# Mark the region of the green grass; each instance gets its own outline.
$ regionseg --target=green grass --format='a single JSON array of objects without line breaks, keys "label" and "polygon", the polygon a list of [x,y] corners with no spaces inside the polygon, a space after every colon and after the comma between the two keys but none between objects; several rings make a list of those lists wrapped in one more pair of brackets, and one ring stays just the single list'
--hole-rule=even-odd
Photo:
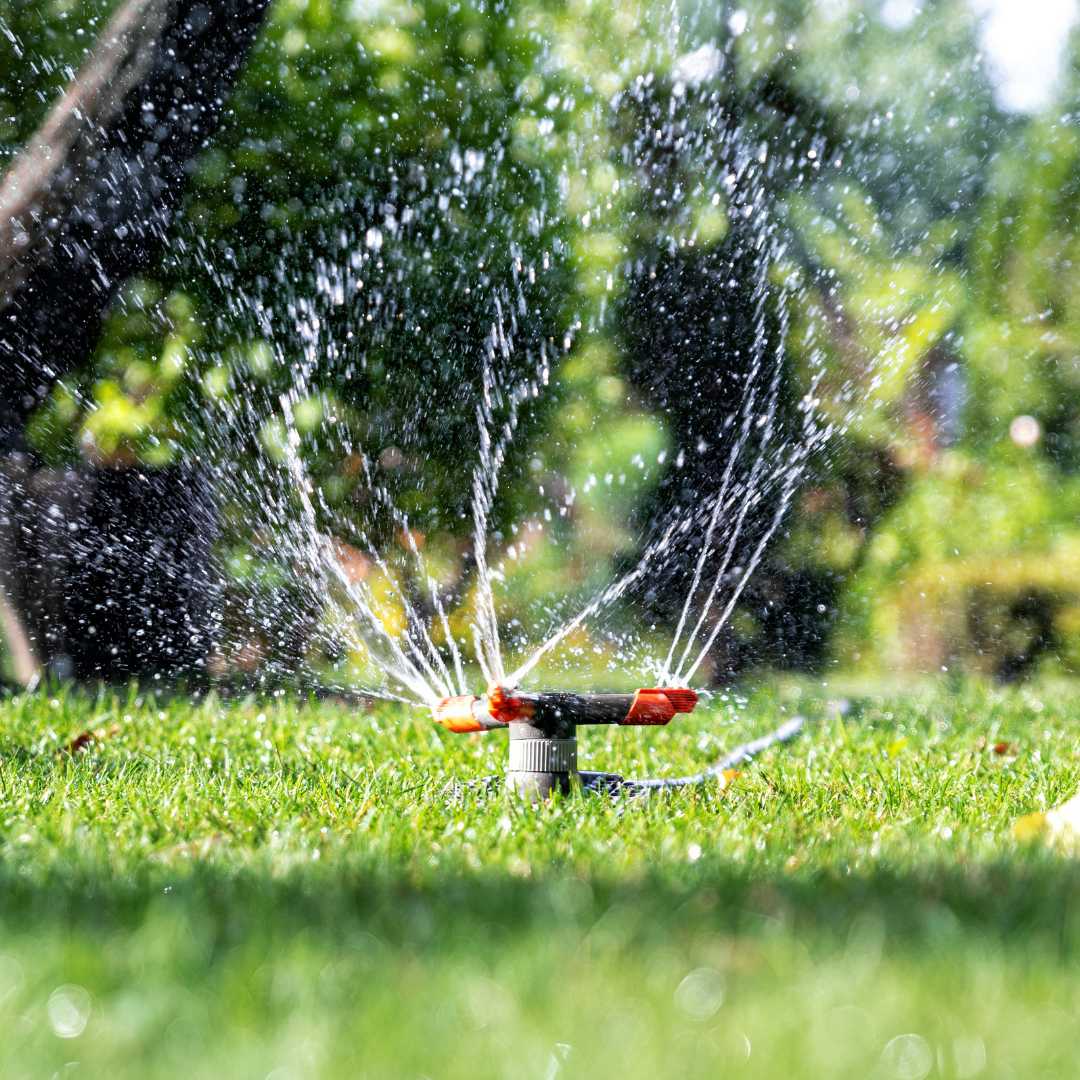
[{"label": "green grass", "polygon": [[[1069,797],[1080,782],[1080,701],[1068,686],[1004,693],[973,687],[856,697],[842,716],[824,692],[783,686],[757,691],[743,709],[686,717],[666,731],[604,731],[585,740],[585,765],[636,774],[689,771],[798,710],[814,722],[800,742],[767,754],[728,785],[660,795],[640,804],[576,795],[534,810],[477,789],[448,797],[447,781],[498,770],[505,747],[499,737],[445,737],[420,715],[305,704],[33,695],[0,701],[0,1070],[1,1076],[224,1077],[772,1077],[1073,1076],[1080,1028],[1080,869],[1067,858],[1012,840],[1014,818]],[[61,748],[84,728],[118,728],[74,757]],[[993,752],[999,741],[1015,743],[1015,755]]]}]

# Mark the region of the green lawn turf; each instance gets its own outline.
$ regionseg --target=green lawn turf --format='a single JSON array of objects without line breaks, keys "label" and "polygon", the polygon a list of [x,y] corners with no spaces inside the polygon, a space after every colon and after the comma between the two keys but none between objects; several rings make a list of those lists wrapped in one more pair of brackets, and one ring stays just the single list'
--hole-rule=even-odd
[{"label": "green lawn turf", "polygon": [[[601,732],[585,740],[584,764],[638,774],[690,770],[798,710],[814,722],[800,742],[768,753],[729,784],[662,795],[640,804],[577,795],[534,810],[482,790],[448,798],[446,781],[498,770],[505,747],[500,737],[446,737],[420,714],[304,704],[32,695],[0,703],[0,1076],[369,1077],[966,1077],[1076,1076],[1080,1057],[1080,869],[1068,859],[1011,838],[1015,818],[1068,797],[1080,783],[1080,698],[1066,686],[1005,693],[972,687],[853,699],[842,716],[828,691],[775,687],[754,693],[744,708],[707,711],[662,730]],[[85,728],[116,728],[73,757],[61,748]]]}]

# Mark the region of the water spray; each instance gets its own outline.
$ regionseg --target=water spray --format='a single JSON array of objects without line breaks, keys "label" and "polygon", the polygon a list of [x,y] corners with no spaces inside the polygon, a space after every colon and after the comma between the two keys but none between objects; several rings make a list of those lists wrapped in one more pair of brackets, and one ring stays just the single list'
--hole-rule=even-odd
[{"label": "water spray", "polygon": [[508,729],[509,739],[508,786],[523,796],[534,799],[546,797],[556,790],[567,792],[578,778],[576,728],[586,725],[615,725],[624,727],[665,726],[679,713],[692,713],[699,699],[695,691],[685,687],[643,688],[627,694],[580,694],[564,692],[529,692],[493,685],[484,696],[462,695],[443,698],[432,710],[435,721],[456,734]]}]

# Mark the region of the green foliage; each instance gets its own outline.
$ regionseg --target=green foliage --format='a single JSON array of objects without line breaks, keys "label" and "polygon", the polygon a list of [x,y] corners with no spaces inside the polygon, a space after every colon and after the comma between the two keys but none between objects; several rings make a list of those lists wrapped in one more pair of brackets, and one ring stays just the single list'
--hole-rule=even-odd
[{"label": "green foliage", "polygon": [[986,164],[999,146],[1002,135],[1019,122],[1000,113],[977,35],[979,18],[971,4],[949,0],[912,5],[910,17],[897,24],[882,1],[844,2],[813,5],[790,44],[802,61],[796,68],[797,81],[815,101],[842,117],[843,142],[833,147],[846,161],[845,177],[863,187],[907,249],[925,244],[928,234],[943,222],[970,222],[986,179]]},{"label": "green foliage", "polygon": [[972,443],[988,455],[1002,446],[1004,430],[1016,415],[1034,415],[1044,434],[1040,447],[1065,474],[1080,469],[1080,372],[1075,361],[1080,334],[1080,241],[1076,226],[1076,210],[1080,189],[1080,140],[1068,116],[1058,116],[1057,110],[1033,122],[1022,138],[996,165],[990,192],[973,241],[972,289],[973,297],[967,352],[972,377],[972,405],[969,415]]},{"label": "green foliage", "polygon": [[92,48],[116,0],[45,0],[29,3],[24,0],[0,0],[0,105],[0,168],[31,135]]},{"label": "green foliage", "polygon": [[[880,520],[846,597],[834,654],[869,668],[932,669],[945,665],[1005,675],[1022,674],[1041,664],[1074,672],[1080,651],[1078,601],[1080,418],[1076,363],[1080,316],[1075,297],[1080,284],[1075,212],[1080,183],[1080,141],[1057,109],[1032,121],[995,162],[970,240],[965,272],[952,280],[948,341],[966,381],[962,431],[955,451],[919,450],[919,429],[911,430],[906,447],[893,436],[894,451],[907,466],[910,487],[897,508]],[[880,428],[877,441],[889,441]]]},{"label": "green foliage", "polygon": [[1049,464],[1019,461],[983,465],[955,451],[913,481],[903,500],[880,523],[845,598],[837,632],[836,653],[867,669],[929,669],[943,665],[994,674],[1011,674],[1007,665],[1026,658],[1054,660],[1053,652],[1065,647],[1058,660],[1074,670],[1070,656],[1076,656],[1075,629],[1066,634],[1068,641],[1036,641],[1039,624],[1021,602],[1036,603],[1066,631],[1069,613],[1080,603],[1080,537],[1074,529],[1080,507],[1080,484],[1062,484]]},{"label": "green foliage", "polygon": [[[185,437],[177,421],[190,397],[190,369],[203,332],[190,297],[177,289],[165,296],[154,281],[138,279],[129,282],[104,327],[86,409],[80,409],[69,385],[58,384],[46,405],[32,418],[27,441],[48,461],[57,465],[74,455],[76,438],[81,455],[90,460],[110,465],[138,462],[161,466],[173,461]],[[216,368],[202,374],[203,395],[213,398]]]}]

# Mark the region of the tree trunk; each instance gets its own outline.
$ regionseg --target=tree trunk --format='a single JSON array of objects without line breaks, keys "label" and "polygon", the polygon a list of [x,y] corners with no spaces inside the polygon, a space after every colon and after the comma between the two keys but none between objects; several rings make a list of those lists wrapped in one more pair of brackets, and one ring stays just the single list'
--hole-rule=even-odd
[{"label": "tree trunk", "polygon": [[[0,547],[20,572],[0,576],[0,597],[19,612],[24,652],[59,677],[108,680],[144,676],[172,677],[200,670],[210,647],[217,593],[211,567],[211,549],[218,531],[217,516],[206,476],[190,465],[158,469],[32,469],[14,459],[5,465],[7,499],[0,498]],[[34,675],[16,646],[13,650],[15,680],[26,685]]]},{"label": "tree trunk", "polygon": [[48,393],[54,382],[89,359],[98,340],[103,313],[119,287],[132,274],[149,268],[160,258],[191,161],[217,128],[227,96],[267,9],[267,0],[124,0],[84,67],[0,182],[0,446],[18,444],[26,417]]}]

